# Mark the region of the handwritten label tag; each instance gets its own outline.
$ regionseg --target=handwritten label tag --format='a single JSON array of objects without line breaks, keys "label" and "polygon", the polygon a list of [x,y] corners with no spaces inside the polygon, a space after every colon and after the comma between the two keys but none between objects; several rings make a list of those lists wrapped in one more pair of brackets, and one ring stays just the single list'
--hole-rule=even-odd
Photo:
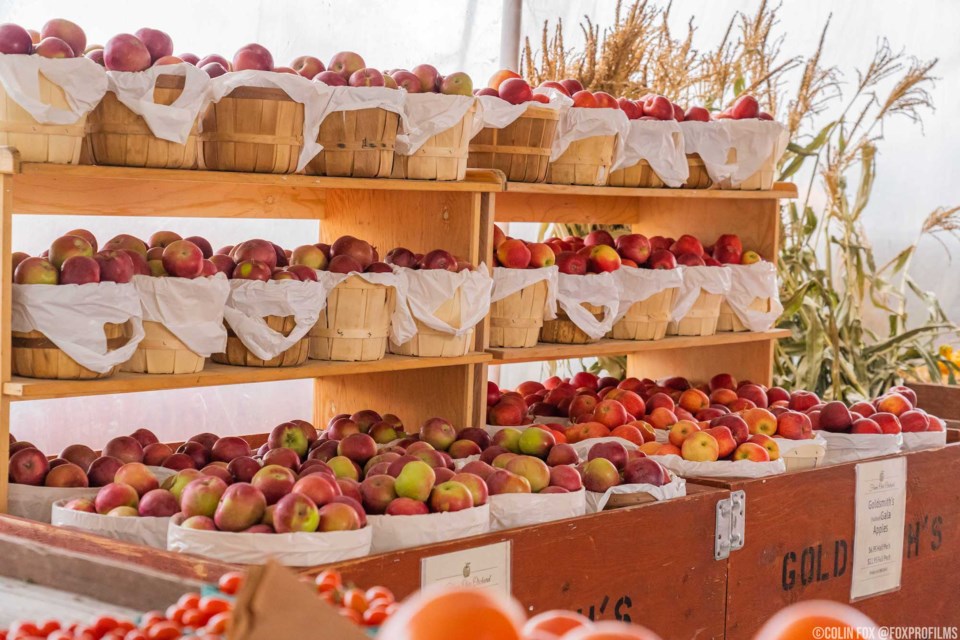
[{"label": "handwritten label tag", "polygon": [[461,587],[481,587],[499,591],[506,595],[511,595],[511,550],[510,541],[503,542],[425,558],[421,559],[421,588],[436,584]]},{"label": "handwritten label tag", "polygon": [[856,468],[856,480],[855,529],[851,591],[851,601],[899,589],[901,585],[905,515],[907,470],[906,457],[900,457],[858,464]]}]

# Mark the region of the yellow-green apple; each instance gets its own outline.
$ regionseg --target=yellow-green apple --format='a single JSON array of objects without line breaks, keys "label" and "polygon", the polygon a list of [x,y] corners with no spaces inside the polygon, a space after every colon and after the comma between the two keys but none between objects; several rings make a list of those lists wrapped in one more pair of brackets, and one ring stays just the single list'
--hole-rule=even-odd
[{"label": "yellow-green apple", "polygon": [[138,509],[134,507],[123,505],[125,506],[119,506],[112,509],[104,515],[111,517],[137,517],[139,514]]},{"label": "yellow-green apple", "polygon": [[133,261],[126,252],[118,250],[103,250],[93,256],[98,263],[100,270],[100,280],[118,283],[129,283],[135,273]]},{"label": "yellow-green apple", "polygon": [[552,447],[556,445],[556,439],[550,431],[533,427],[526,429],[522,432],[518,443],[520,452],[529,456],[535,456],[542,459],[547,456]]},{"label": "yellow-green apple", "polygon": [[751,436],[748,442],[760,445],[768,452],[769,458],[772,462],[780,458],[780,453],[779,446],[775,439],[767,435],[758,433]]},{"label": "yellow-green apple", "polygon": [[506,452],[498,455],[493,459],[491,463],[494,468],[498,468],[505,469],[509,461],[519,456],[519,454],[511,452]]},{"label": "yellow-green apple", "polygon": [[420,440],[431,445],[436,449],[441,450],[445,450],[456,440],[457,436],[456,431],[450,423],[441,418],[430,418],[423,423],[419,432]]},{"label": "yellow-green apple", "polygon": [[717,426],[703,429],[703,431],[711,435],[717,441],[718,447],[718,458],[726,458],[733,453],[737,446],[737,442],[733,436],[729,428],[725,426]]},{"label": "yellow-green apple", "polygon": [[882,434],[883,432],[879,424],[875,421],[869,418],[861,418],[854,420],[850,428],[850,433],[855,434]]},{"label": "yellow-green apple", "polygon": [[44,39],[51,38],[57,38],[63,41],[68,45],[75,56],[80,56],[85,52],[87,44],[87,39],[84,31],[80,26],[68,20],[60,18],[48,20],[43,26],[39,32],[40,42]]},{"label": "yellow-green apple", "polygon": [[426,502],[429,497],[437,476],[433,469],[426,463],[418,460],[405,464],[396,478],[395,485],[396,494],[400,497],[406,497]]},{"label": "yellow-green apple", "polygon": [[520,430],[508,427],[500,430],[495,433],[492,438],[492,444],[502,447],[511,452],[516,453],[520,453],[519,442],[522,433]]},{"label": "yellow-green apple", "polygon": [[578,491],[583,488],[583,481],[577,469],[571,465],[561,465],[550,468],[550,475],[549,486],[554,487],[560,487],[570,492]]},{"label": "yellow-green apple", "polygon": [[710,434],[703,432],[694,432],[684,439],[681,446],[681,455],[685,460],[697,462],[710,462],[718,460],[719,456],[719,445],[716,439]]},{"label": "yellow-green apple", "polygon": [[226,482],[217,477],[203,475],[188,483],[183,489],[180,496],[181,510],[187,517],[194,515],[204,515],[212,518],[220,500],[227,488]]},{"label": "yellow-green apple", "polygon": [[387,74],[383,74],[384,87],[391,89],[398,89],[399,87],[396,81],[393,77]]},{"label": "yellow-green apple", "polygon": [[[395,479],[388,475],[375,475],[365,478],[360,484],[360,491],[362,498],[362,503],[367,513],[372,514],[384,514],[390,502],[398,497],[395,488]],[[310,476],[300,481],[309,480]],[[330,501],[326,500],[324,504]]]},{"label": "yellow-green apple", "polygon": [[[273,516],[273,525],[276,533],[287,533],[302,532],[311,533],[317,531],[320,521],[318,509],[311,499],[301,494],[293,493],[285,496],[278,501]],[[218,528],[223,528],[218,521]]]},{"label": "yellow-green apple", "polygon": [[531,256],[529,266],[533,268],[541,268],[555,265],[556,259],[555,254],[548,244],[540,243],[529,243],[528,246]]},{"label": "yellow-green apple", "polygon": [[300,75],[309,79],[312,79],[325,70],[323,62],[316,58],[311,56],[298,56],[289,66]]},{"label": "yellow-green apple", "polygon": [[250,484],[262,492],[268,505],[274,504],[284,495],[288,494],[296,483],[296,477],[291,469],[278,465],[266,465],[257,472],[252,479]]},{"label": "yellow-green apple", "polygon": [[313,245],[303,245],[294,249],[290,260],[291,265],[301,265],[309,267],[313,269],[323,270],[327,267],[328,261],[322,250]]},{"label": "yellow-green apple", "polygon": [[380,87],[384,86],[384,77],[377,69],[371,68],[362,68],[351,74],[348,80],[349,85],[355,87]]},{"label": "yellow-green apple", "polygon": [[115,508],[122,506],[136,508],[139,503],[139,496],[134,488],[128,485],[114,482],[103,487],[99,490],[95,499],[95,507],[98,514],[106,514]]},{"label": "yellow-green apple", "polygon": [[742,413],[742,417],[747,424],[750,434],[756,434],[758,433],[770,436],[776,435],[778,422],[776,416],[766,409],[757,407],[749,409]]},{"label": "yellow-green apple", "polygon": [[143,71],[152,65],[150,53],[146,47],[136,36],[129,34],[118,34],[107,41],[104,50],[104,64],[108,70],[121,71]]},{"label": "yellow-green apple", "polygon": [[33,48],[34,43],[30,33],[25,29],[15,24],[7,23],[5,24],[0,24],[0,54],[30,54]]},{"label": "yellow-green apple", "polygon": [[473,93],[473,83],[471,77],[464,72],[455,72],[444,77],[440,83],[439,89],[440,93],[448,95],[456,95],[471,96]]},{"label": "yellow-green apple", "polygon": [[623,479],[625,484],[649,484],[655,486],[663,486],[671,481],[668,471],[659,463],[651,458],[643,457],[630,460],[625,467],[623,471]]},{"label": "yellow-green apple", "polygon": [[165,479],[161,485],[161,489],[169,490],[179,502],[182,497],[182,492],[189,483],[203,476],[197,469],[183,469]]},{"label": "yellow-green apple", "polygon": [[513,473],[504,469],[498,469],[487,477],[486,481],[490,496],[508,493],[531,493],[532,491],[529,481],[524,477]]},{"label": "yellow-green apple", "polygon": [[530,264],[532,258],[532,254],[526,243],[521,240],[512,238],[501,243],[497,250],[497,258],[500,265],[506,268],[521,269],[527,268]]},{"label": "yellow-green apple", "polygon": [[587,458],[588,461],[600,458],[604,458],[610,461],[618,470],[622,470],[626,463],[628,458],[627,450],[620,442],[613,441],[611,442],[603,442],[593,445],[589,450]]},{"label": "yellow-green apple", "polygon": [[550,484],[550,468],[541,459],[527,455],[522,455],[515,457],[507,462],[506,470],[527,479],[532,492],[536,493]]},{"label": "yellow-green apple", "polygon": [[748,441],[739,445],[733,455],[733,460],[749,460],[755,462],[765,462],[770,461],[769,453],[765,447],[753,442]]},{"label": "yellow-green apple", "polygon": [[346,80],[355,72],[367,66],[361,56],[352,52],[337,52],[331,59],[327,66],[327,70],[338,74]]},{"label": "yellow-green apple", "polygon": [[338,479],[347,479],[359,481],[360,473],[360,469],[356,463],[344,456],[337,456],[331,457],[326,463]]},{"label": "yellow-green apple", "polygon": [[618,485],[620,481],[620,477],[617,467],[609,460],[605,458],[599,457],[588,461],[582,465],[580,470],[584,486],[586,490],[601,493],[614,486]]},{"label": "yellow-green apple", "polygon": [[777,416],[777,435],[784,438],[795,440],[809,439],[813,437],[813,428],[809,417],[805,414],[796,411],[788,410]]},{"label": "yellow-green apple", "polygon": [[512,104],[521,104],[533,100],[533,94],[530,85],[524,80],[520,78],[508,78],[501,83],[498,89],[499,96],[504,100]]},{"label": "yellow-green apple", "polygon": [[680,420],[670,427],[668,438],[669,443],[680,448],[685,440],[694,433],[701,431],[697,423],[686,420]]},{"label": "yellow-green apple", "polygon": [[145,517],[170,517],[180,511],[178,501],[170,491],[158,488],[145,493],[140,499],[138,507],[138,515]]},{"label": "yellow-green apple", "polygon": [[424,515],[429,513],[429,509],[424,502],[419,501],[408,498],[399,497],[392,501],[385,511],[386,515],[397,516]]},{"label": "yellow-green apple", "polygon": [[14,283],[20,284],[54,285],[58,284],[59,278],[59,273],[56,266],[46,259],[39,257],[29,257],[21,261],[17,266],[14,272]]},{"label": "yellow-green apple", "polygon": [[387,474],[395,478],[399,475],[404,466],[411,462],[420,460],[411,454],[404,454],[390,463],[387,470]]},{"label": "yellow-green apple", "polygon": [[743,252],[741,259],[741,264],[747,265],[757,263],[762,261],[762,259],[757,252],[750,250]]},{"label": "yellow-green apple", "polygon": [[115,474],[114,482],[125,484],[133,487],[141,497],[150,491],[159,488],[159,482],[150,470],[143,463],[137,462],[125,463]]},{"label": "yellow-green apple", "polygon": [[431,492],[429,499],[430,506],[432,511],[440,513],[445,512],[455,512],[470,508],[474,506],[472,493],[467,486],[454,480],[450,480],[436,485]]},{"label": "yellow-green apple", "polygon": [[360,515],[355,507],[344,502],[333,502],[323,506],[318,510],[319,520],[317,531],[321,532],[340,531],[349,531],[361,529],[364,523],[361,520]]},{"label": "yellow-green apple", "polygon": [[869,417],[880,426],[882,433],[889,434],[894,434],[901,433],[903,430],[900,418],[892,413],[884,412],[878,412]]}]

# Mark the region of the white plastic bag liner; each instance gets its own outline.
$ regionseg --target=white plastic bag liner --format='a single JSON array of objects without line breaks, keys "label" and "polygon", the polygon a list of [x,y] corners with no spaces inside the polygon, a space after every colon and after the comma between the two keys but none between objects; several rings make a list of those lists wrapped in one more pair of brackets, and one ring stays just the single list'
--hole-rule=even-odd
[{"label": "white plastic bag liner", "polygon": [[[179,64],[155,66],[140,72],[107,71],[108,89],[114,93],[119,101],[132,111],[143,118],[153,135],[161,139],[181,144],[185,144],[203,106],[210,80],[208,74],[192,64],[178,63]],[[184,87],[179,97],[170,105],[154,103],[154,92],[156,81],[159,75],[181,76],[185,78]]]},{"label": "white plastic bag liner", "polygon": [[[590,491],[586,492],[586,501],[587,513],[596,513],[603,510],[612,495],[617,494],[623,494],[646,493],[652,496],[657,501],[667,500],[686,495],[686,480],[671,472],[670,473],[671,481],[665,485],[659,486],[642,483],[617,485],[602,493]],[[662,460],[657,459],[660,463]]]},{"label": "white plastic bag liner", "polygon": [[556,315],[557,293],[559,269],[555,264],[548,267],[528,269],[516,269],[497,267],[493,268],[493,286],[491,294],[491,303],[501,300],[527,287],[542,281],[547,281],[547,293],[544,310],[546,319],[554,319]]},{"label": "white plastic bag liner", "polygon": [[394,273],[366,273],[352,272],[348,274],[344,274],[325,271],[317,271],[318,280],[322,283],[326,294],[323,299],[320,311],[326,307],[327,299],[335,287],[351,276],[356,276],[370,283],[391,287],[395,290],[396,296],[395,309],[391,317],[390,336],[396,344],[403,344],[416,335],[416,325],[411,314],[407,300],[408,280],[398,267],[393,267]]},{"label": "white plastic bag liner", "polygon": [[[85,56],[69,59],[51,59],[36,55],[0,55],[0,83],[10,98],[31,115],[38,123],[66,125],[73,124],[96,107],[108,89],[105,69]],[[63,90],[70,108],[64,109],[47,104],[41,100],[39,88],[39,73]]]},{"label": "white plastic bag liner", "polygon": [[721,478],[761,478],[785,473],[786,469],[783,459],[765,462],[756,462],[748,460],[721,460],[713,462],[698,462],[688,461],[677,455],[666,455],[664,456],[655,456],[656,460],[669,470],[685,478],[698,477]]},{"label": "white plastic bag liner", "polygon": [[172,277],[155,277],[135,275],[132,282],[138,293],[144,320],[161,323],[193,352],[204,357],[225,351],[227,334],[223,324],[224,306],[231,290],[230,283],[223,273],[212,276],[191,279]]},{"label": "white plastic bag liner", "polygon": [[689,170],[680,123],[674,121],[628,120],[628,124],[620,140],[620,152],[611,170],[613,171],[633,166],[645,160],[661,180],[669,187],[679,187],[686,182],[689,176]]},{"label": "white plastic bag liner", "polygon": [[647,269],[622,266],[612,273],[618,290],[619,305],[614,324],[622,319],[634,304],[647,299],[665,290],[675,288],[681,288],[683,281],[683,272],[679,269]]},{"label": "white plastic bag liner", "polygon": [[[144,335],[140,300],[134,285],[130,283],[101,282],[81,285],[13,285],[12,330],[19,332],[40,331],[71,358],[84,367],[99,373],[105,373],[130,359]],[[123,324],[129,320],[132,326],[132,337],[124,346],[109,352],[103,326],[107,323]]]},{"label": "white plastic bag liner", "polygon": [[480,506],[454,512],[402,516],[372,515],[368,516],[368,528],[372,530],[373,539],[370,553],[379,553],[458,539],[487,533],[490,529],[490,508],[488,503]]},{"label": "white plastic bag liner", "polygon": [[560,110],[572,106],[572,99],[555,89],[547,88],[537,88],[532,91],[536,94],[546,95],[549,99],[549,103],[533,102],[528,102],[517,105],[512,104],[496,96],[478,96],[479,108],[474,120],[474,130],[472,134],[476,135],[482,128],[494,128],[499,129],[507,127],[521,117],[530,106],[540,107]]},{"label": "white plastic bag liner", "polygon": [[662,429],[654,428],[655,437],[655,441],[661,444],[669,444],[669,429]]},{"label": "white plastic bag liner", "polygon": [[285,566],[302,567],[313,566],[362,557],[370,553],[372,532],[369,526],[358,530],[308,533],[304,532],[263,534],[198,530],[186,529],[170,522],[167,537],[167,550],[201,556],[229,563],[246,564],[263,564],[272,559]]},{"label": "white plastic bag liner", "polygon": [[8,514],[38,522],[51,523],[52,504],[78,498],[84,498],[95,499],[100,487],[61,488],[40,486],[35,486],[10,483],[8,497]]},{"label": "white plastic bag liner", "polygon": [[[285,280],[281,281],[231,280],[229,296],[223,309],[224,317],[234,332],[246,347],[259,358],[266,360],[274,358],[298,342],[316,323],[329,292],[323,282]],[[287,336],[273,330],[264,321],[264,316],[294,316],[296,325],[293,331]]]},{"label": "white plastic bag liner", "polygon": [[407,94],[404,103],[404,131],[397,136],[395,147],[396,153],[402,155],[413,155],[433,136],[449,129],[458,124],[467,112],[478,100],[472,96],[438,94],[432,93]]},{"label": "white plastic bag liner", "polygon": [[831,465],[895,454],[900,451],[903,443],[903,434],[858,434],[838,433],[819,430],[814,432],[828,442],[823,465]]},{"label": "white plastic bag liner", "polygon": [[[772,328],[783,311],[783,307],[779,298],[779,285],[775,264],[770,262],[763,261],[748,265],[725,265],[731,276],[731,287],[726,296],[726,301],[737,316],[750,331],[757,332],[767,331]],[[748,308],[755,298],[769,298],[771,302],[768,313]]]},{"label": "white plastic bag liner", "polygon": [[514,493],[494,495],[489,497],[491,524],[492,531],[528,526],[585,515],[586,511],[585,489],[574,492],[550,494],[524,493]]},{"label": "white plastic bag liner", "polygon": [[[574,324],[593,339],[600,339],[611,330],[619,308],[618,297],[619,293],[613,272],[580,275],[558,274],[557,302]],[[604,308],[604,318],[598,321],[594,315],[581,306],[582,302]]]},{"label": "white plastic bag liner", "polygon": [[582,461],[586,461],[590,450],[597,444],[611,442],[617,442],[624,446],[628,452],[634,450],[639,449],[637,445],[625,439],[617,437],[602,437],[598,438],[592,438],[574,443],[570,443],[575,450]]},{"label": "white plastic bag liner", "polygon": [[[686,154],[699,154],[711,179],[723,188],[743,182],[755,173],[773,156],[774,161],[782,155],[789,141],[786,127],[777,122],[754,119],[744,120],[724,119],[710,122],[688,121],[679,123],[682,131]],[[736,150],[734,162],[728,162],[730,149]]]},{"label": "white plastic bag liner", "polygon": [[321,83],[315,83],[298,74],[280,73],[270,71],[244,70],[224,74],[210,81],[202,107],[204,111],[211,102],[217,102],[238,87],[253,87],[282,89],[293,100],[304,105],[303,147],[298,162],[297,172],[301,171],[322,149],[317,141],[320,125],[332,96],[332,89]]},{"label": "white plastic bag liner", "polygon": [[629,120],[622,110],[609,108],[593,108],[571,107],[562,111],[551,151],[550,162],[556,161],[567,149],[572,142],[595,136],[618,135],[618,140],[614,153],[612,166],[616,166],[620,158],[623,146],[620,142],[628,130]]},{"label": "white plastic bag liner", "polygon": [[[402,272],[408,283],[408,302],[414,318],[436,331],[457,336],[465,335],[489,313],[490,299],[493,282],[486,265],[481,264],[476,271],[465,270],[457,273],[438,269],[413,270],[404,268]],[[454,327],[436,317],[435,312],[447,301],[453,297],[459,288],[461,295],[461,315],[459,327]]]},{"label": "white plastic bag liner", "polygon": [[917,451],[927,449],[939,448],[946,445],[946,430],[940,431],[912,432],[902,433],[903,442],[902,449],[905,451]]},{"label": "white plastic bag liner", "polygon": [[54,526],[68,527],[79,529],[117,540],[163,549],[167,549],[167,533],[171,517],[118,517],[72,510],[64,508],[66,500],[61,500],[53,503],[51,522]]},{"label": "white plastic bag liner", "polygon": [[720,267],[695,266],[695,267],[680,266],[676,268],[681,271],[682,283],[671,314],[671,320],[676,322],[685,317],[695,303],[702,290],[712,294],[726,295],[730,292],[732,284],[730,270]]}]

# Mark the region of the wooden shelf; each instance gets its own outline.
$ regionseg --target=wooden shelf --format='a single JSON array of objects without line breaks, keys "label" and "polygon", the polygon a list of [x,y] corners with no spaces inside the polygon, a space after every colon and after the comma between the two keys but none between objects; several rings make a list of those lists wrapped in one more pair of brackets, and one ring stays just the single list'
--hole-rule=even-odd
[{"label": "wooden shelf", "polygon": [[770,190],[732,190],[708,189],[636,188],[597,186],[561,185],[538,183],[507,182],[505,189],[506,194],[535,194],[561,196],[566,195],[656,198],[689,199],[722,199],[743,200],[795,198],[799,195],[796,185],[792,183],[775,183]]},{"label": "wooden shelf", "polygon": [[584,345],[574,345],[543,343],[531,348],[490,348],[486,350],[493,356],[493,364],[517,363],[585,358],[594,357],[712,346],[761,342],[775,340],[789,336],[791,331],[784,329],[775,329],[765,332],[726,332],[708,336],[682,336],[668,337],[658,341],[602,340],[598,342]]},{"label": "wooden shelf", "polygon": [[382,360],[367,362],[332,362],[312,360],[298,367],[264,368],[231,366],[208,362],[204,370],[198,373],[162,375],[119,373],[111,377],[97,380],[46,380],[15,377],[3,386],[3,391],[11,401],[75,397],[153,391],[302,379],[402,371],[479,364],[490,361],[491,355],[484,353],[471,353],[462,357],[450,358],[428,358],[388,355]]}]

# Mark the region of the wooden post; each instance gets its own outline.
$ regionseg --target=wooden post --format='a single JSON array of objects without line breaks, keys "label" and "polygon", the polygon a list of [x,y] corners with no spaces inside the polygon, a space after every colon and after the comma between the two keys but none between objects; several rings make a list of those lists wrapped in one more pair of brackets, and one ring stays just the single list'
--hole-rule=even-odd
[{"label": "wooden post", "polygon": [[10,399],[2,389],[5,384],[11,380],[11,332],[12,294],[11,251],[12,217],[13,207],[13,174],[19,170],[19,155],[15,149],[3,146],[0,150],[0,192],[3,198],[0,202],[0,513],[7,511],[9,461],[10,419]]}]

